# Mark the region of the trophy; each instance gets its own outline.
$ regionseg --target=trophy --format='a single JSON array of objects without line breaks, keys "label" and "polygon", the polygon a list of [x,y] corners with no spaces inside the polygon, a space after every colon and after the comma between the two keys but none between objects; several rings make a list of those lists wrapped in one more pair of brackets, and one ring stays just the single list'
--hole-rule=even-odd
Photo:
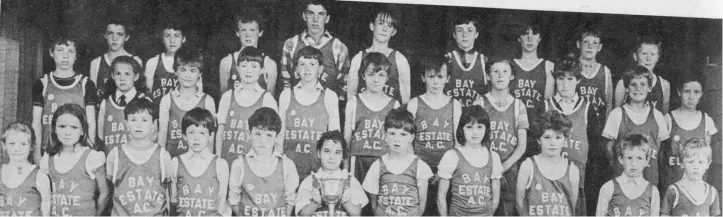
[{"label": "trophy", "polygon": [[335,179],[320,179],[321,185],[321,193],[322,199],[327,205],[331,216],[335,216],[335,211],[336,205],[340,202],[344,188],[344,179]]}]

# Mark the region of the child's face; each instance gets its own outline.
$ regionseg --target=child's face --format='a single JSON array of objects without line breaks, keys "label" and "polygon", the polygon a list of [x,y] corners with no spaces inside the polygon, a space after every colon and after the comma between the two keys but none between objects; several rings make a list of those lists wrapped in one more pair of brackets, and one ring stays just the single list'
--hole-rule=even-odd
[{"label": "child's face", "polygon": [[629,177],[638,177],[642,175],[644,168],[649,164],[649,160],[646,156],[646,152],[638,148],[631,148],[623,150],[623,154],[619,157],[619,161],[622,165],[624,169],[624,174]]},{"label": "child's face", "polygon": [[631,80],[627,89],[628,94],[633,102],[643,102],[645,101],[647,96],[650,91],[650,88],[649,83],[647,78],[640,76],[636,76],[635,78],[631,79]]},{"label": "child's face", "polygon": [[373,39],[378,42],[385,43],[389,41],[396,33],[396,29],[392,25],[392,18],[385,14],[378,14],[374,22],[375,23],[370,24],[370,30],[373,31]]},{"label": "child's face", "polygon": [[476,38],[480,35],[478,31],[472,22],[465,24],[455,25],[455,29],[453,35],[458,47],[464,50],[473,49]]},{"label": "child's face", "polygon": [[575,95],[577,86],[579,84],[579,80],[574,76],[567,74],[563,75],[565,76],[558,76],[556,79],[557,92],[562,97],[571,97]]},{"label": "child's face", "polygon": [[251,135],[252,145],[256,153],[269,153],[273,150],[275,141],[277,137],[277,132],[270,130],[266,130],[255,128],[251,128]]},{"label": "child's face", "polygon": [[485,135],[486,126],[484,124],[480,123],[471,123],[473,122],[465,124],[463,130],[465,137],[466,145],[475,144],[480,146]]},{"label": "child's face", "polygon": [[645,67],[651,69],[655,67],[659,59],[659,48],[657,45],[651,44],[642,44],[641,46],[634,55],[634,59],[636,60],[637,64]]},{"label": "child's face", "polygon": [[29,155],[31,150],[31,141],[30,134],[26,133],[18,132],[12,131],[14,132],[7,132],[6,142],[2,145],[4,149],[7,153],[11,162],[20,162],[27,161]]},{"label": "child's face", "polygon": [[257,21],[253,21],[249,23],[245,23],[239,22],[237,28],[238,28],[236,34],[239,39],[241,43],[242,47],[256,47],[258,43],[258,39],[263,35],[263,31],[260,31]]},{"label": "child's face", "polygon": [[510,81],[515,78],[512,73],[510,65],[507,63],[502,62],[498,62],[493,64],[490,68],[489,76],[490,82],[493,88],[500,90],[508,89]]},{"label": "child's face", "polygon": [[178,76],[178,80],[181,87],[186,88],[191,88],[195,87],[201,76],[201,73],[199,69],[195,66],[193,66],[189,64],[185,64],[178,67],[177,72]]},{"label": "child's face", "polygon": [[62,144],[63,146],[68,147],[72,147],[79,142],[80,138],[83,134],[83,129],[79,119],[77,117],[70,114],[64,114],[59,116],[55,125],[55,133],[58,139]]},{"label": "child's face", "polygon": [[378,93],[383,92],[384,87],[388,79],[388,72],[385,70],[381,70],[377,72],[374,72],[374,66],[370,64],[367,68],[363,75],[366,86],[366,90],[370,92],[371,93]]},{"label": "child's face", "polygon": [[146,112],[140,112],[135,114],[131,114],[126,118],[125,123],[127,127],[127,130],[130,134],[132,138],[137,139],[141,139],[150,138],[150,136],[153,132],[156,125],[150,113]]},{"label": "child's face", "polygon": [[245,83],[247,84],[256,83],[258,80],[261,73],[262,68],[260,63],[259,62],[251,61],[243,61],[238,63],[238,68],[241,76],[241,80]]},{"label": "child's face", "polygon": [[75,61],[77,57],[76,51],[76,47],[74,42],[67,42],[67,44],[56,44],[50,54],[53,59],[55,63],[57,68],[63,70],[72,70]]},{"label": "child's face", "polygon": [[164,46],[167,52],[174,53],[179,49],[180,49],[182,45],[185,41],[187,39],[183,35],[182,31],[173,29],[165,29],[162,33]]},{"label": "child's face", "polygon": [[310,34],[315,35],[322,34],[325,29],[325,25],[329,22],[330,18],[328,14],[326,9],[321,5],[308,4],[304,12],[302,17],[306,24],[307,30]]},{"label": "child's face", "polygon": [[340,166],[343,159],[343,151],[342,147],[340,143],[332,140],[325,140],[322,147],[318,152],[318,156],[321,162],[321,165],[323,169],[331,171],[338,170]]},{"label": "child's face", "polygon": [[212,144],[214,136],[209,131],[206,127],[202,126],[190,125],[186,130],[186,132],[183,137],[192,151],[198,153],[208,148],[210,144]]},{"label": "child's face", "polygon": [[709,167],[710,162],[707,158],[710,153],[704,153],[703,151],[699,151],[698,153],[691,157],[684,157],[682,160],[682,167],[684,171],[686,177],[691,180],[701,180],[703,175]]},{"label": "child's face", "polygon": [[134,73],[133,68],[130,64],[120,63],[115,65],[113,74],[112,75],[113,80],[114,80],[118,90],[122,92],[126,92],[130,90],[134,87],[134,82],[139,79],[139,75]]},{"label": "child's face", "polygon": [[385,133],[385,139],[390,148],[390,151],[399,153],[409,151],[410,145],[414,138],[414,135],[402,129],[392,128],[388,128]]},{"label": "child's face", "polygon": [[699,101],[703,94],[701,84],[698,82],[690,82],[683,84],[683,86],[679,92],[680,97],[681,95],[682,106],[689,108],[695,109],[698,105]]},{"label": "child's face", "polygon": [[520,35],[518,39],[522,47],[523,51],[528,52],[535,52],[538,47],[541,37],[539,33],[535,34],[531,29],[525,30],[525,34]]},{"label": "child's face", "polygon": [[110,51],[118,51],[123,49],[123,46],[125,42],[129,39],[129,35],[126,34],[125,27],[121,25],[112,24],[108,24],[104,36],[109,47]]},{"label": "child's face", "polygon": [[449,80],[449,78],[447,74],[447,69],[445,65],[443,65],[440,70],[439,72],[431,71],[432,70],[424,72],[423,82],[425,83],[426,87],[426,91],[430,93],[439,93],[443,92],[443,90],[446,84]]},{"label": "child's face", "polygon": [[542,134],[540,138],[538,138],[538,142],[541,147],[541,153],[547,156],[561,156],[561,150],[565,142],[566,138],[562,132],[557,131],[549,129]]},{"label": "child's face", "polygon": [[577,46],[580,50],[580,54],[583,59],[592,60],[594,60],[598,52],[602,50],[602,45],[600,42],[600,38],[593,36],[586,36],[577,42]]},{"label": "child's face", "polygon": [[311,82],[316,81],[323,68],[320,64],[318,60],[309,58],[301,57],[298,61],[296,69],[302,81]]}]

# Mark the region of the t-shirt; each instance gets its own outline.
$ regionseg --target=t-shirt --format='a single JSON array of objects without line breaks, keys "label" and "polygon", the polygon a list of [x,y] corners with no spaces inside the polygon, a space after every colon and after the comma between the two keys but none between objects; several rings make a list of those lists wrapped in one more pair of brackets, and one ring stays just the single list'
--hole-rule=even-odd
[{"label": "t-shirt", "polygon": [[[617,139],[619,134],[618,130],[622,121],[623,113],[622,115],[623,109],[620,107],[613,109],[610,113],[604,127],[602,135],[607,138],[613,140]],[[658,136],[658,140],[661,141],[668,139],[670,137],[668,127],[664,124],[668,122],[666,122],[665,118],[661,112],[657,110],[653,111],[655,119],[659,127]],[[644,123],[647,119],[650,112],[649,110],[651,107],[647,106],[646,111],[637,113],[633,111],[629,105],[626,104],[622,106],[626,108],[624,110],[632,121],[634,123],[639,125]]]},{"label": "t-shirt", "polygon": [[[32,101],[34,106],[43,107],[45,102],[44,95],[44,91],[47,85],[39,78],[34,81],[32,89]],[[85,93],[83,98],[87,106],[93,105],[97,105],[99,101],[99,97],[97,95],[97,91],[95,85],[92,81],[88,79],[84,85]],[[55,77],[52,72],[50,74],[57,85],[61,87],[68,87],[74,85],[77,78],[76,76],[72,76],[67,78],[60,78],[56,76]]]}]

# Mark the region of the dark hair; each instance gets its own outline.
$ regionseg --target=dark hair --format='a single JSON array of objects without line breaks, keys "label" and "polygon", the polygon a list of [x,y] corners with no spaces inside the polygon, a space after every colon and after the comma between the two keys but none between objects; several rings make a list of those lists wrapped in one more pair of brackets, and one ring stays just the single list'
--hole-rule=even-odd
[{"label": "dark hair", "polygon": [[262,33],[265,29],[265,20],[263,16],[256,12],[261,9],[256,8],[254,8],[250,9],[248,8],[243,11],[243,13],[237,14],[234,17],[234,29],[239,30],[239,24],[244,23],[249,23],[256,22],[258,26],[258,30]]},{"label": "dark hair", "polygon": [[485,127],[485,133],[481,144],[486,144],[490,142],[490,137],[491,125],[489,116],[485,110],[481,106],[477,105],[467,107],[463,108],[459,123],[457,129],[455,133],[457,138],[458,143],[462,146],[466,145],[466,139],[464,131],[464,126],[468,124],[473,123],[483,124]]},{"label": "dark hair", "polygon": [[112,61],[111,66],[111,76],[105,86],[104,96],[100,96],[104,99],[107,98],[113,94],[117,89],[115,82],[112,75],[114,74],[116,65],[121,64],[125,64],[130,65],[133,69],[133,73],[140,77],[134,83],[135,90],[146,95],[149,91],[146,85],[146,81],[145,74],[142,67],[133,57],[127,56],[118,56]]},{"label": "dark hair", "polygon": [[208,110],[200,107],[196,107],[187,112],[183,117],[181,122],[182,132],[185,135],[188,127],[192,126],[203,127],[207,129],[211,133],[216,132],[217,128],[217,124],[214,115]]},{"label": "dark hair", "polygon": [[28,144],[30,147],[30,152],[27,159],[31,164],[36,164],[34,156],[35,156],[34,151],[35,153],[36,139],[37,139],[34,131],[30,125],[20,121],[15,121],[6,126],[0,138],[0,140],[4,146],[7,142],[6,140],[8,136],[9,132],[15,132],[24,133],[28,135],[30,140]]},{"label": "dark hair", "polygon": [[531,30],[533,34],[540,34],[542,37],[542,31],[540,23],[538,21],[535,21],[531,22],[523,24],[518,35],[519,36],[527,34],[528,30]]},{"label": "dark hair", "polygon": [[377,17],[383,19],[381,20],[386,22],[388,20],[389,23],[393,28],[398,29],[399,25],[399,15],[391,10],[381,10],[376,13],[376,15],[370,20],[370,24],[376,24]]},{"label": "dark hair", "polygon": [[700,84],[703,89],[706,88],[702,85],[704,85],[704,80],[702,76],[700,74],[689,71],[679,74],[676,80],[677,82],[678,91],[682,91],[684,87],[685,84],[692,82],[696,82]]},{"label": "dark hair", "polygon": [[[369,66],[373,66],[372,71],[375,73],[384,70],[388,72],[392,64],[389,60],[384,54],[377,52],[371,52],[366,54],[362,60],[361,65],[358,72],[359,80],[363,82],[366,70]],[[389,77],[389,72],[386,76]]]},{"label": "dark hair", "polygon": [[334,2],[331,0],[306,0],[303,5],[302,12],[305,12],[307,7],[310,5],[319,5],[323,7],[327,12],[328,15],[330,15],[332,10],[333,4]]},{"label": "dark hair", "polygon": [[638,40],[634,47],[633,53],[637,53],[638,51],[644,44],[657,46],[659,54],[662,53],[662,42],[658,39],[656,37],[650,36],[641,36]]},{"label": "dark hair", "polygon": [[52,42],[48,45],[48,49],[51,54],[54,50],[56,46],[61,45],[71,46],[71,42],[76,49],[76,57],[79,50],[79,42],[77,38],[65,36],[60,36],[51,41]]},{"label": "dark hair", "polygon": [[281,121],[279,116],[276,111],[267,107],[263,107],[258,109],[249,117],[248,122],[249,130],[257,129],[262,130],[267,130],[276,132],[278,134],[281,130]]},{"label": "dark hair", "polygon": [[158,27],[158,31],[160,35],[161,33],[161,38],[163,38],[162,34],[164,30],[173,30],[180,31],[183,36],[185,36],[185,35],[187,28],[184,21],[179,17],[174,17],[168,19],[164,21]]},{"label": "dark hair", "polygon": [[635,149],[639,149],[646,153],[646,159],[649,159],[651,153],[648,139],[644,136],[640,134],[632,134],[624,137],[620,143],[615,144],[614,152],[614,156],[619,157],[617,158],[622,158],[625,150]]},{"label": "dark hair", "polygon": [[51,124],[51,141],[47,148],[47,151],[50,156],[53,156],[62,152],[63,146],[61,142],[60,142],[56,133],[57,120],[61,115],[68,114],[76,117],[79,121],[81,125],[82,134],[79,139],[78,144],[82,147],[93,147],[92,139],[95,139],[89,137],[89,129],[88,120],[85,113],[85,109],[78,104],[70,103],[61,106],[54,112]]},{"label": "dark hair", "polygon": [[124,109],[124,117],[127,121],[130,115],[138,114],[143,113],[147,113],[152,116],[152,120],[157,120],[158,118],[158,113],[156,108],[154,105],[154,103],[147,98],[136,98],[132,100],[131,100]]},{"label": "dark hair", "polygon": [[472,23],[472,24],[475,28],[476,31],[479,32],[481,27],[480,23],[476,19],[470,18],[472,17],[466,14],[464,15],[458,16],[453,19],[451,24],[451,28],[450,28],[454,34],[457,25],[462,25]]},{"label": "dark hair", "polygon": [[450,65],[451,57],[447,57],[440,55],[426,55],[421,58],[420,62],[422,65],[422,70],[423,70],[421,74],[423,77],[426,76],[427,72],[441,73],[443,71],[442,68],[445,67],[447,68],[446,73],[447,76],[450,76],[450,71],[449,67]]},{"label": "dark hair", "polygon": [[595,37],[601,40],[602,41],[603,34],[601,30],[591,28],[583,31],[580,33],[580,37],[578,40],[578,41],[582,41],[585,37]]},{"label": "dark hair", "polygon": [[414,120],[413,115],[408,111],[404,108],[397,108],[391,110],[387,115],[385,119],[384,126],[384,130],[387,131],[390,129],[402,129],[407,132],[411,134],[416,134],[417,130]]},{"label": "dark hair", "polygon": [[323,53],[318,49],[311,46],[306,46],[302,48],[296,53],[296,54],[294,58],[294,65],[297,66],[300,58],[313,59],[318,61],[320,65],[322,65]]},{"label": "dark hair", "polygon": [[[341,132],[337,130],[333,130],[335,131],[328,131],[323,133],[320,138],[317,142],[316,147],[318,152],[320,153],[323,146],[326,141],[332,141],[340,144],[342,149],[343,156],[343,160],[349,158],[349,154],[348,145]],[[342,166],[344,165],[340,165],[340,169]]]},{"label": "dark hair", "polygon": [[513,76],[515,75],[515,70],[512,70],[512,60],[506,58],[494,57],[492,58],[490,58],[485,65],[485,70],[488,75],[490,74],[492,70],[491,69],[492,66],[497,63],[504,63],[510,66],[510,71]]},{"label": "dark hair", "polygon": [[126,18],[119,15],[113,15],[108,19],[107,24],[103,26],[102,33],[104,36],[109,25],[115,25],[122,26],[126,35],[126,36],[130,36],[131,34],[132,29],[131,24]]},{"label": "dark hair", "polygon": [[203,73],[204,67],[204,58],[201,52],[194,48],[189,48],[183,45],[176,53],[173,68],[177,71],[179,66],[184,66],[188,65],[189,66],[198,68],[201,73]]},{"label": "dark hair", "polygon": [[561,57],[555,64],[554,71],[552,74],[553,78],[557,78],[567,76],[565,75],[570,75],[574,77],[578,80],[582,79],[581,71],[582,69],[577,58],[571,57]]},{"label": "dark hair", "polygon": [[565,137],[569,137],[569,135],[572,129],[572,122],[567,118],[556,110],[553,110],[542,113],[535,118],[531,126],[532,133],[535,139],[539,139],[547,130],[551,130],[562,133]]},{"label": "dark hair", "polygon": [[262,68],[264,67],[264,58],[263,54],[260,49],[253,47],[249,46],[242,49],[237,59],[237,63],[239,63],[243,61],[251,62],[255,62],[259,63]]},{"label": "dark hair", "polygon": [[638,65],[635,65],[630,69],[624,72],[622,80],[625,88],[629,87],[631,81],[635,78],[643,78],[647,79],[648,83],[648,85],[652,85],[652,82],[653,78],[650,72],[646,67]]}]

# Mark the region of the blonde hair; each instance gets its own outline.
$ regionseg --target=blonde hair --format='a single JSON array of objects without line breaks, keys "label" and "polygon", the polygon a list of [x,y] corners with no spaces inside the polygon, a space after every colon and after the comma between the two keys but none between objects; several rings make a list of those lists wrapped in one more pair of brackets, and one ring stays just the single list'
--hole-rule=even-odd
[{"label": "blonde hair", "polygon": [[699,156],[703,154],[704,156],[709,162],[712,161],[712,149],[704,140],[697,138],[692,138],[687,140],[678,147],[680,155],[681,160],[685,158],[689,158]]},{"label": "blonde hair", "polygon": [[3,132],[0,136],[0,140],[3,146],[5,145],[7,137],[13,133],[24,133],[30,136],[29,137],[30,152],[27,159],[31,164],[35,164],[34,159],[35,146],[36,136],[33,129],[27,124],[23,122],[17,121],[6,126]]}]

